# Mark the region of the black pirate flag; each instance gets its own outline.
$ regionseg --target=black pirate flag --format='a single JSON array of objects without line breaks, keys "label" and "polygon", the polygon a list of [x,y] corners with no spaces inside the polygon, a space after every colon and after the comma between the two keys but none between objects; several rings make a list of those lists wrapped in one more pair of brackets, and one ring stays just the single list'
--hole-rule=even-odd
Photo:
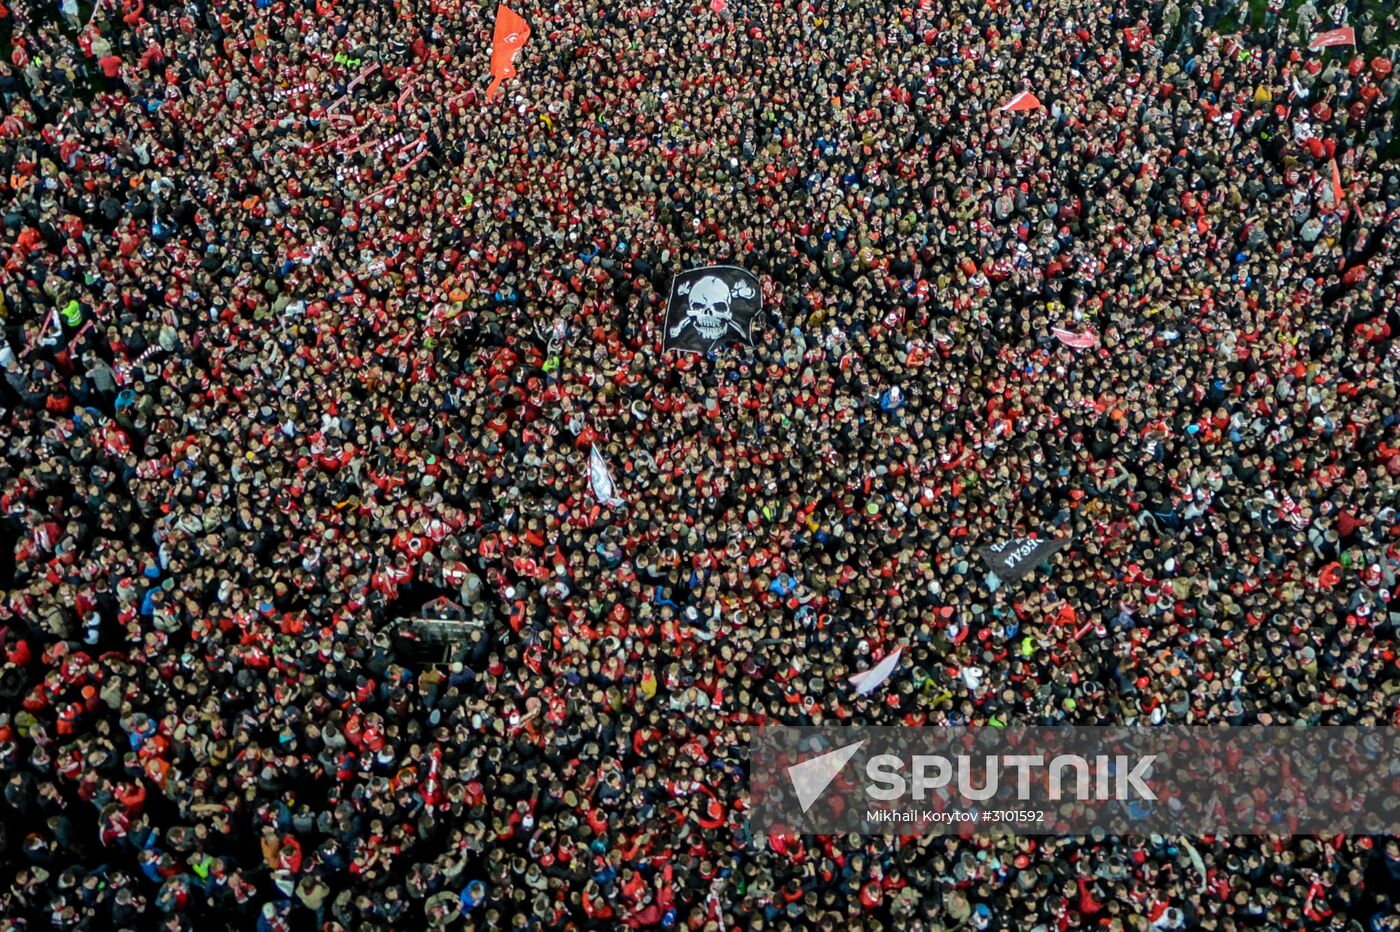
[{"label": "black pirate flag", "polygon": [[753,347],[751,328],[763,305],[759,280],[744,268],[730,266],[709,266],[685,271],[674,275],[666,315],[663,342],[664,350],[706,353],[729,338]]}]

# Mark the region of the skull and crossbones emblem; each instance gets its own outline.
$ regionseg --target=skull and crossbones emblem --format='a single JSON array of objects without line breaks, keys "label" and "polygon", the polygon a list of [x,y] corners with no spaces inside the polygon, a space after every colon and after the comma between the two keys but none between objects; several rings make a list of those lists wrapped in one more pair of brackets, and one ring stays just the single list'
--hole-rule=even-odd
[{"label": "skull and crossbones emblem", "polygon": [[736,299],[744,300],[753,298],[756,292],[748,283],[740,281],[731,287],[719,277],[708,275],[695,281],[682,284],[677,290],[677,294],[688,299],[686,313],[669,332],[672,338],[680,336],[688,326],[692,326],[701,337],[709,341],[719,340],[731,326],[739,336],[748,339],[747,335],[734,320],[732,303]]}]

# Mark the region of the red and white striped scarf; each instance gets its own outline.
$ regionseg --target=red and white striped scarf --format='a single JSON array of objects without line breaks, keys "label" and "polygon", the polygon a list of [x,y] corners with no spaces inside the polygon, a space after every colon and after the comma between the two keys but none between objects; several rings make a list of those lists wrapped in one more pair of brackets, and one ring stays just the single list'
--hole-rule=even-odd
[{"label": "red and white striped scarf", "polygon": [[373,152],[376,157],[391,147],[396,147],[401,145],[404,141],[402,133],[396,133],[374,144]]},{"label": "red and white striped scarf", "polygon": [[1279,510],[1295,528],[1301,529],[1308,524],[1308,520],[1302,513],[1300,508],[1294,499],[1285,491],[1282,496],[1282,503]]},{"label": "red and white striped scarf", "polygon": [[310,82],[302,82],[286,88],[277,87],[273,89],[273,97],[277,100],[284,100],[311,94],[315,89],[315,85]]}]

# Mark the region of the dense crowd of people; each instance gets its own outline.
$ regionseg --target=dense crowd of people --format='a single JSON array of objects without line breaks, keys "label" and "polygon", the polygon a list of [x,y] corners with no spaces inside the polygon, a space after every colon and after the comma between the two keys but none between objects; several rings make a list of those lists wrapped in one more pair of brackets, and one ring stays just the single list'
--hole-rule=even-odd
[{"label": "dense crowd of people", "polygon": [[[0,735],[0,911],[10,928],[113,929],[635,928],[738,929],[1400,929],[1400,845],[1395,838],[765,837],[747,825],[747,747],[757,724],[1400,724],[1397,628],[1400,319],[1397,15],[1390,3],[1012,0],[520,3],[533,34],[497,98],[484,97],[494,4],[419,0],[4,2],[11,61],[0,63],[3,363]],[[660,329],[672,274],[708,264],[744,265],[763,282],[765,315],[752,349],[734,342],[708,355],[662,354]],[[475,622],[446,664],[413,663],[395,645],[392,620],[446,594]],[[1027,533],[1072,540],[1049,564],[1018,583],[990,575],[978,549]],[[846,680],[902,647],[899,666],[881,690],[858,697]],[[598,502],[586,466],[595,447],[611,465],[621,506]],[[1356,44],[1309,50],[1314,36],[1350,25]],[[999,109],[1027,89],[1042,108]]]}]

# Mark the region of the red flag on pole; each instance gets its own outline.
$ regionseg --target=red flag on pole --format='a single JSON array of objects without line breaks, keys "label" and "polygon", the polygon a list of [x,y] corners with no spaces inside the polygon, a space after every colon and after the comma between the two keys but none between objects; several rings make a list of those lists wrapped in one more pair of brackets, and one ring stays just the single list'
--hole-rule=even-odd
[{"label": "red flag on pole", "polygon": [[709,8],[716,14],[720,15],[724,13],[727,7],[727,0],[710,0]]},{"label": "red flag on pole", "polygon": [[503,4],[498,4],[493,37],[491,63],[492,81],[487,90],[488,99],[494,98],[502,81],[516,74],[514,60],[530,36],[530,28],[524,19]]},{"label": "red flag on pole", "polygon": [[1309,49],[1314,51],[1328,47],[1356,44],[1354,27],[1345,27],[1321,33],[1314,37],[1309,44]]},{"label": "red flag on pole", "polygon": [[1043,106],[1037,97],[1030,91],[1023,91],[1014,97],[999,109],[1003,112],[1013,112],[1034,110]]},{"label": "red flag on pole", "polygon": [[1330,159],[1332,189],[1334,197],[1334,202],[1336,209],[1341,209],[1345,195],[1345,191],[1342,183],[1338,164],[1335,158]]}]

